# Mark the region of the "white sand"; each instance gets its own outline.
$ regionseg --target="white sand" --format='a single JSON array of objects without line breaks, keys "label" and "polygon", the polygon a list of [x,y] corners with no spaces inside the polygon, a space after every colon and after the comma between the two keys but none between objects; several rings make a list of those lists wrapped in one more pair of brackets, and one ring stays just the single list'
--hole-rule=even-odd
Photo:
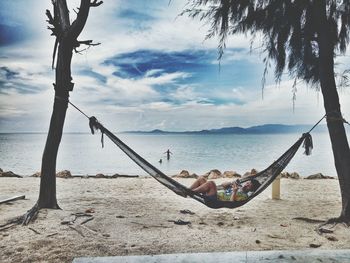
[{"label": "white sand", "polygon": [[[65,179],[57,178],[57,196],[59,204],[63,210],[41,210],[37,220],[28,226],[17,226],[0,232],[0,262],[70,262],[75,257],[94,256],[129,255],[197,252],[257,250],[313,249],[310,244],[320,245],[320,249],[343,249],[350,248],[350,230],[341,225],[336,226],[333,233],[320,235],[314,230],[318,224],[299,221],[292,218],[301,217],[324,219],[338,216],[341,208],[338,180],[303,180],[281,179],[282,200],[270,200],[271,190],[268,189],[249,203],[238,209],[225,209],[213,210],[189,198],[180,197],[150,178],[86,179]],[[25,213],[37,200],[40,178],[0,178],[0,197],[8,197],[21,194],[26,194],[26,199],[0,205],[0,224],[13,217]],[[93,220],[81,226],[80,222],[87,218],[79,218],[71,227],[60,223],[65,219],[69,218],[71,213],[83,212],[90,208],[94,209]],[[167,220],[179,220],[191,221],[191,225],[177,225]],[[188,209],[195,213],[194,215],[181,214],[179,210]],[[192,184],[193,179],[180,179],[181,183],[188,185]],[[71,228],[77,229],[80,233]]]}]

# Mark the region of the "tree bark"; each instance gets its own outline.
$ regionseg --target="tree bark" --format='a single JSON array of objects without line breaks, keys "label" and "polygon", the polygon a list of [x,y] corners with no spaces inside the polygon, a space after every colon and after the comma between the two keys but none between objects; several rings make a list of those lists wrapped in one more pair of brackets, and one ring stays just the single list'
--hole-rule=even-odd
[{"label": "tree bark", "polygon": [[350,222],[350,151],[340,107],[339,98],[336,86],[334,72],[334,46],[330,36],[332,35],[331,24],[328,22],[326,12],[326,5],[324,0],[319,0],[319,6],[320,10],[318,34],[319,54],[319,63],[320,83],[324,101],[324,106],[327,116],[327,125],[331,142],[333,153],[335,166],[338,176],[340,186],[342,203],[342,208],[340,216],[340,221]]},{"label": "tree bark", "polygon": [[66,0],[53,0],[54,14],[53,18],[49,10],[47,11],[48,21],[53,27],[51,29],[56,38],[58,46],[56,70],[55,89],[55,97],[51,119],[47,138],[42,159],[40,188],[39,197],[36,205],[28,213],[33,215],[33,210],[37,210],[43,208],[59,208],[56,196],[56,163],[58,151],[61,140],[68,104],[69,92],[73,90],[73,86],[71,74],[71,63],[73,50],[80,45],[77,39],[85,26],[91,6],[99,6],[102,2],[86,0],[81,0],[78,14],[76,20],[70,25],[69,12],[67,5]]}]

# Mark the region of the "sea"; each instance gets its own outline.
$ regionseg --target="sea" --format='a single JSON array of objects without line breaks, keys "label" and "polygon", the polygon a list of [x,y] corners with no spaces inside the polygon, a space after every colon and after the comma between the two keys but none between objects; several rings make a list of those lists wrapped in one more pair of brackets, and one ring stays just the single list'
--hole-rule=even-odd
[{"label": "sea", "polygon": [[[301,135],[297,134],[261,134],[257,135],[249,134],[135,134],[121,133],[116,135],[144,158],[166,174],[175,175],[184,170],[201,175],[213,169],[217,169],[221,171],[235,171],[242,174],[254,168],[260,171],[267,167],[290,147]],[[62,138],[57,159],[57,171],[64,170],[70,170],[73,175],[93,175],[100,173],[107,175],[119,174],[136,175],[145,175],[147,174],[132,161],[115,145],[105,136],[104,141],[104,148],[101,144],[101,136],[97,134],[93,135],[85,133],[65,133]],[[1,133],[0,138],[0,166],[5,172],[10,170],[19,175],[28,176],[40,171],[42,155],[47,135],[42,133]],[[316,173],[332,176],[336,176],[329,137],[328,133],[313,133],[314,148],[311,156],[303,155],[304,149],[300,148],[296,155],[284,171],[297,173],[304,177]],[[172,152],[168,161],[165,153],[168,149]]]}]

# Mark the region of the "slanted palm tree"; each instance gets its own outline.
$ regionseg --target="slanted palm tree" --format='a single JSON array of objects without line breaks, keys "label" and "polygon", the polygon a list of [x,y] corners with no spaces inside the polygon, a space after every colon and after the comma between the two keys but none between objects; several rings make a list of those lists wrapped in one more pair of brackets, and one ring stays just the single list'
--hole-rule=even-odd
[{"label": "slanted palm tree", "polygon": [[198,17],[204,21],[209,22],[210,28],[207,38],[219,36],[219,58],[223,55],[227,36],[239,33],[250,33],[253,39],[257,34],[262,34],[266,57],[265,62],[275,61],[275,74],[276,80],[280,80],[283,72],[287,70],[292,78],[304,80],[306,83],[319,85],[324,99],[324,106],[327,117],[327,124],[333,151],[334,160],[339,180],[342,200],[342,209],[339,217],[331,221],[350,223],[350,152],[343,121],[335,79],[334,62],[336,52],[345,53],[349,40],[350,18],[350,2],[343,0],[229,0],[188,0],[189,8],[182,13],[194,18]]}]

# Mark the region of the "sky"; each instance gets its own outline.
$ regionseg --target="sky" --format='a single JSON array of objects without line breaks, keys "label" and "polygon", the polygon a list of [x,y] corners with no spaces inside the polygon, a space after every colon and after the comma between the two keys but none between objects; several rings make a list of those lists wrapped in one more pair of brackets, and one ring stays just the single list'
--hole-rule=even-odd
[{"label": "sky", "polygon": [[[264,91],[261,84],[264,68],[263,62],[264,54],[259,46],[259,38],[254,41],[253,50],[250,50],[250,36],[240,35],[229,38],[223,59],[218,63],[217,39],[204,40],[209,26],[200,21],[179,15],[186,5],[186,0],[128,0],[105,0],[101,7],[91,8],[88,20],[79,40],[91,39],[102,44],[73,55],[72,66],[72,75],[75,85],[69,99],[89,116],[94,115],[108,128],[114,131],[147,130],[159,129],[171,131],[199,130],[234,126],[247,127],[256,125],[277,123],[286,124],[312,124],[318,121],[324,114],[322,94],[300,82],[297,86],[296,100],[293,110],[293,81],[286,73],[279,85],[274,82],[273,68],[269,68],[269,73]],[[51,1],[33,0],[0,0],[0,132],[47,132],[54,98],[53,86],[55,73],[51,68],[54,39],[47,28],[45,9],[52,9]],[[89,132],[88,121],[70,105],[68,109],[64,132]],[[341,88],[339,92],[344,117],[350,120],[350,88]],[[337,58],[337,72],[346,69],[349,64],[349,54]],[[74,21],[80,0],[67,0],[70,10],[70,20]]]}]

